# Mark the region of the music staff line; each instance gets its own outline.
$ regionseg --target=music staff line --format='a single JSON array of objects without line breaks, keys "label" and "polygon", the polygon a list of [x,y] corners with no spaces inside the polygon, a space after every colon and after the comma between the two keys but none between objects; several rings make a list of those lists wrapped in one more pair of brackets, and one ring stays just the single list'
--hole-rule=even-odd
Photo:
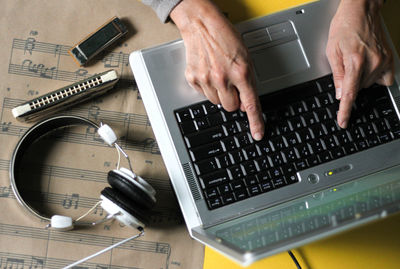
[{"label": "music staff line", "polygon": [[[36,164],[31,164],[36,166],[41,175],[44,175],[54,177],[73,179],[105,183],[107,178],[107,173],[98,171],[83,169],[72,168],[59,166],[49,165],[41,165],[39,168]],[[142,177],[147,181],[158,191],[162,191],[171,192],[172,190],[168,179],[159,179],[146,177]],[[10,161],[8,160],[0,159],[0,170],[9,170]]]},{"label": "music staff line", "polygon": [[[31,269],[56,268],[62,268],[76,261],[72,260],[62,259],[28,255],[14,253],[4,252],[0,252],[0,268],[14,269],[15,268],[23,268],[27,267]],[[136,267],[117,266],[115,265],[95,263],[85,262],[80,265],[78,269],[109,269],[113,268],[118,269],[141,269]]]},{"label": "music staff line", "polygon": [[[96,121],[104,121],[104,123],[110,122],[111,123],[123,123],[124,125],[128,125],[132,124],[146,127],[150,125],[149,119],[146,115],[133,113],[127,113],[109,110],[102,109],[95,105],[93,105],[88,108],[74,107],[63,111],[63,114],[69,114],[77,116],[81,116]],[[3,102],[3,109],[11,109],[27,101],[27,100],[4,97]]]},{"label": "music staff line", "polygon": [[[27,38],[26,40],[20,39],[14,39],[13,41],[10,61],[8,71],[9,74],[22,75],[26,76],[50,79],[74,82],[84,79],[92,75],[87,72],[87,70],[81,68],[75,71],[69,71],[59,69],[60,56],[66,56],[70,57],[68,54],[69,46],[36,41],[34,38]],[[101,61],[103,62],[105,68],[120,68],[120,76],[123,76],[119,82],[123,85],[131,85],[135,91],[137,89],[136,84],[130,73],[127,79],[123,73],[124,67],[129,65],[129,54],[124,53],[108,52],[107,51],[102,54],[104,56]],[[58,58],[57,64],[47,66],[42,63],[33,62],[31,59],[25,58],[20,64],[12,63],[12,59],[14,50],[23,50],[23,55],[31,55],[35,52],[39,52],[53,55]]]},{"label": "music staff line", "polygon": [[[88,234],[80,232],[64,232],[26,226],[6,224],[7,223],[0,223],[0,234],[8,236],[13,236],[44,240],[57,241],[66,243],[81,244],[92,246],[107,247],[126,238],[120,238],[108,236],[92,234]],[[117,249],[121,249],[139,251],[163,254],[166,254],[168,258],[171,253],[171,248],[169,243],[158,242],[142,240],[134,240],[117,247]]]},{"label": "music staff line", "polygon": [[[97,133],[95,133],[93,128],[89,126],[85,134],[80,133],[76,133],[69,131],[65,131],[61,134],[57,135],[57,130],[51,135],[47,136],[54,139],[56,139],[59,141],[101,147],[110,147],[102,139]],[[119,139],[119,144],[123,149],[128,150],[143,152],[159,155],[161,154],[158,146],[154,138],[147,138],[141,141],[135,141],[127,139],[123,137]],[[14,125],[12,124],[6,124],[2,123],[2,127],[0,129],[0,134],[15,136],[21,137],[28,129],[28,127]]]},{"label": "music staff line", "polygon": [[[43,42],[37,41],[33,38],[21,39],[14,38],[13,41],[12,48],[15,49],[24,50],[24,53],[28,52],[31,54],[34,52],[40,52],[49,54],[58,55],[69,56],[68,51],[72,46]],[[124,53],[120,52],[112,52],[106,51],[106,58],[120,59],[119,60],[122,64],[127,65],[129,64],[129,54]]]}]

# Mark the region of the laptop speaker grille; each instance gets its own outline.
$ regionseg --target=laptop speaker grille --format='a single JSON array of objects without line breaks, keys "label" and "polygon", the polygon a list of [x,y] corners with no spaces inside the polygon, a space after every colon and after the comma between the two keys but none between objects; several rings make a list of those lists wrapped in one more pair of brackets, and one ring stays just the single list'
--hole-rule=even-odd
[{"label": "laptop speaker grille", "polygon": [[194,200],[201,200],[201,196],[198,189],[199,189],[194,177],[193,172],[189,163],[185,163],[181,166],[183,166],[184,173],[189,185],[191,192],[193,196]]},{"label": "laptop speaker grille", "polygon": [[400,110],[400,96],[396,96],[398,97],[394,97],[394,100],[396,105]]}]

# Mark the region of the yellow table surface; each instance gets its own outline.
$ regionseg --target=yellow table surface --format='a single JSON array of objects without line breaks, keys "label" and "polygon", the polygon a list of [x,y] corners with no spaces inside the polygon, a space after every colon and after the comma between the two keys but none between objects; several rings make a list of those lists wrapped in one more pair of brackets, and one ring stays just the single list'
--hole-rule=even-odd
[{"label": "yellow table surface", "polygon": [[[365,269],[369,268],[396,269],[400,268],[400,215],[398,214],[387,219],[378,221],[304,246],[293,251],[300,263],[303,269],[316,269],[361,268]],[[268,14],[308,2],[303,0],[214,0],[223,11],[228,13],[231,21],[236,22]],[[389,0],[385,5],[382,12],[392,38],[398,52],[400,52],[400,20],[399,16],[400,8],[400,1],[393,0]],[[285,252],[263,259],[246,268],[251,269],[296,268],[293,262],[288,254]],[[206,246],[204,265],[204,269],[228,268],[232,269],[243,268],[210,248]]]}]

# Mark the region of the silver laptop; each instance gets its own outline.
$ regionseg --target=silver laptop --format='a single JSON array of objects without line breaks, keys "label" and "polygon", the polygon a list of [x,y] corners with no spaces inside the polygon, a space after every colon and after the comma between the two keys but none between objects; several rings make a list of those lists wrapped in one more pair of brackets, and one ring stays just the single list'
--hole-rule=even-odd
[{"label": "silver laptop", "polygon": [[252,141],[245,115],[239,111],[229,113],[207,101],[205,97],[189,87],[184,77],[185,63],[184,43],[180,40],[148,49],[133,52],[130,56],[130,63],[162,155],[189,231],[192,237],[243,265],[247,265],[257,260],[392,214],[400,210],[400,176],[399,61],[395,56],[396,81],[392,87],[375,86],[361,91],[354,107],[349,128],[342,130],[335,123],[338,104],[334,97],[334,88],[325,50],[330,22],[337,8],[339,0],[322,0],[236,25],[250,51],[256,72],[257,87],[266,120],[266,136],[261,142]]}]

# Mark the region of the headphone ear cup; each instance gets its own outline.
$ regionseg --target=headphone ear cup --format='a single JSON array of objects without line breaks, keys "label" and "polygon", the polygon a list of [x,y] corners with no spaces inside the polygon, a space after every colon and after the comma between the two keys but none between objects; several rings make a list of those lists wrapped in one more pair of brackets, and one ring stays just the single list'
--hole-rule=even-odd
[{"label": "headphone ear cup", "polygon": [[101,191],[101,195],[102,195],[106,198],[125,211],[143,223],[148,223],[149,219],[148,215],[146,214],[145,210],[143,210],[135,203],[129,199],[117,190],[109,187],[107,187]]},{"label": "headphone ear cup", "polygon": [[121,173],[117,170],[113,170],[108,172],[108,183],[131,200],[138,204],[142,207],[146,209],[150,209],[155,206],[155,201],[151,195],[138,186],[141,183],[135,182],[135,183],[128,179],[128,175]]}]

